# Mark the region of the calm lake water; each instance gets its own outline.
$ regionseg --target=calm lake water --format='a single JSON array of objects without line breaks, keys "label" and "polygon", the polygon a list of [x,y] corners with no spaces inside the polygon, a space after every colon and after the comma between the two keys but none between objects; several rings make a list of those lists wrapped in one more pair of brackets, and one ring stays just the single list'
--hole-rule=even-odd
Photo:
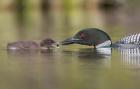
[{"label": "calm lake water", "polygon": [[139,32],[140,26],[138,22],[140,22],[139,17],[140,15],[138,11],[123,9],[119,10],[115,12],[104,12],[97,10],[83,10],[79,8],[66,12],[62,10],[54,10],[47,12],[42,12],[39,10],[29,10],[25,11],[25,14],[16,13],[15,11],[1,11],[0,16],[0,69],[0,88],[3,89],[140,89],[140,49],[136,48],[137,49],[94,49],[90,47],[86,46],[79,45],[61,46],[55,49],[42,51],[13,51],[7,51],[6,48],[7,43],[20,40],[33,40],[39,42],[46,37],[50,37],[60,42],[66,38],[71,36],[83,28],[92,27],[100,28],[109,34],[114,42],[127,34]]}]

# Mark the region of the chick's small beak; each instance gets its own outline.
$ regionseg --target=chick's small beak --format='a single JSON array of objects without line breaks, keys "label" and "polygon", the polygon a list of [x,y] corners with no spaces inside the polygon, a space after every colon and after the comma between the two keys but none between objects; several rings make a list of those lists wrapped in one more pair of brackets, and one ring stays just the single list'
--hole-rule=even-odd
[{"label": "chick's small beak", "polygon": [[58,42],[56,42],[52,44],[52,47],[57,48],[59,48],[60,43]]},{"label": "chick's small beak", "polygon": [[69,38],[61,42],[61,45],[67,45],[71,44],[76,43],[76,41],[80,40],[75,38],[71,37],[73,38]]}]

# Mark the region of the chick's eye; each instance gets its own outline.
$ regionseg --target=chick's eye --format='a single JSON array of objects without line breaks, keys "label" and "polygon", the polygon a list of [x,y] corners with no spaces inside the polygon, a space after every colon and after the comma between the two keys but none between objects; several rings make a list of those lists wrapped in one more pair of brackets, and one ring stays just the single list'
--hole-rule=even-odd
[{"label": "chick's eye", "polygon": [[82,33],[81,32],[80,37],[81,39],[85,39],[86,37],[86,35]]}]

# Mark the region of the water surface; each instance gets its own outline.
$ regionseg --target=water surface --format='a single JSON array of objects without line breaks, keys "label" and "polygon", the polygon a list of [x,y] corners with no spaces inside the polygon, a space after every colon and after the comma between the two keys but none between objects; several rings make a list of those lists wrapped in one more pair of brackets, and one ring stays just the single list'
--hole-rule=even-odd
[{"label": "water surface", "polygon": [[39,10],[29,10],[23,15],[14,11],[2,11],[0,15],[0,49],[0,88],[3,89],[139,89],[140,75],[140,52],[139,48],[133,49],[105,49],[105,52],[99,49],[97,50],[91,47],[79,45],[61,46],[55,49],[42,51],[7,51],[6,48],[7,43],[20,40],[33,40],[39,43],[43,39],[46,37],[50,37],[58,41],[61,41],[68,37],[72,36],[81,29],[89,27],[94,27],[102,29],[110,35],[113,41],[113,42],[128,34],[133,33],[139,32],[139,22],[138,18],[139,16],[139,12],[135,11],[132,13],[125,8],[120,10],[116,12],[110,12],[106,13],[99,10],[85,10],[77,8],[77,9],[72,10],[68,13],[62,10],[46,12],[42,12]]}]

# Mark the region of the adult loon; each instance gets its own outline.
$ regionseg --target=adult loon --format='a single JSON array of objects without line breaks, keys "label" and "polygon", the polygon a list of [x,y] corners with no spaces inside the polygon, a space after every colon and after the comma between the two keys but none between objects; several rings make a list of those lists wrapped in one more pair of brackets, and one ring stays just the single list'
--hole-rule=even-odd
[{"label": "adult loon", "polygon": [[109,35],[105,32],[99,29],[95,28],[88,28],[84,29],[75,34],[73,37],[66,39],[60,43],[63,45],[76,44],[86,45],[93,46],[96,48],[109,47],[122,47],[127,48],[140,47],[140,34],[136,34],[127,36],[121,39],[114,43],[112,43],[112,41]]}]

